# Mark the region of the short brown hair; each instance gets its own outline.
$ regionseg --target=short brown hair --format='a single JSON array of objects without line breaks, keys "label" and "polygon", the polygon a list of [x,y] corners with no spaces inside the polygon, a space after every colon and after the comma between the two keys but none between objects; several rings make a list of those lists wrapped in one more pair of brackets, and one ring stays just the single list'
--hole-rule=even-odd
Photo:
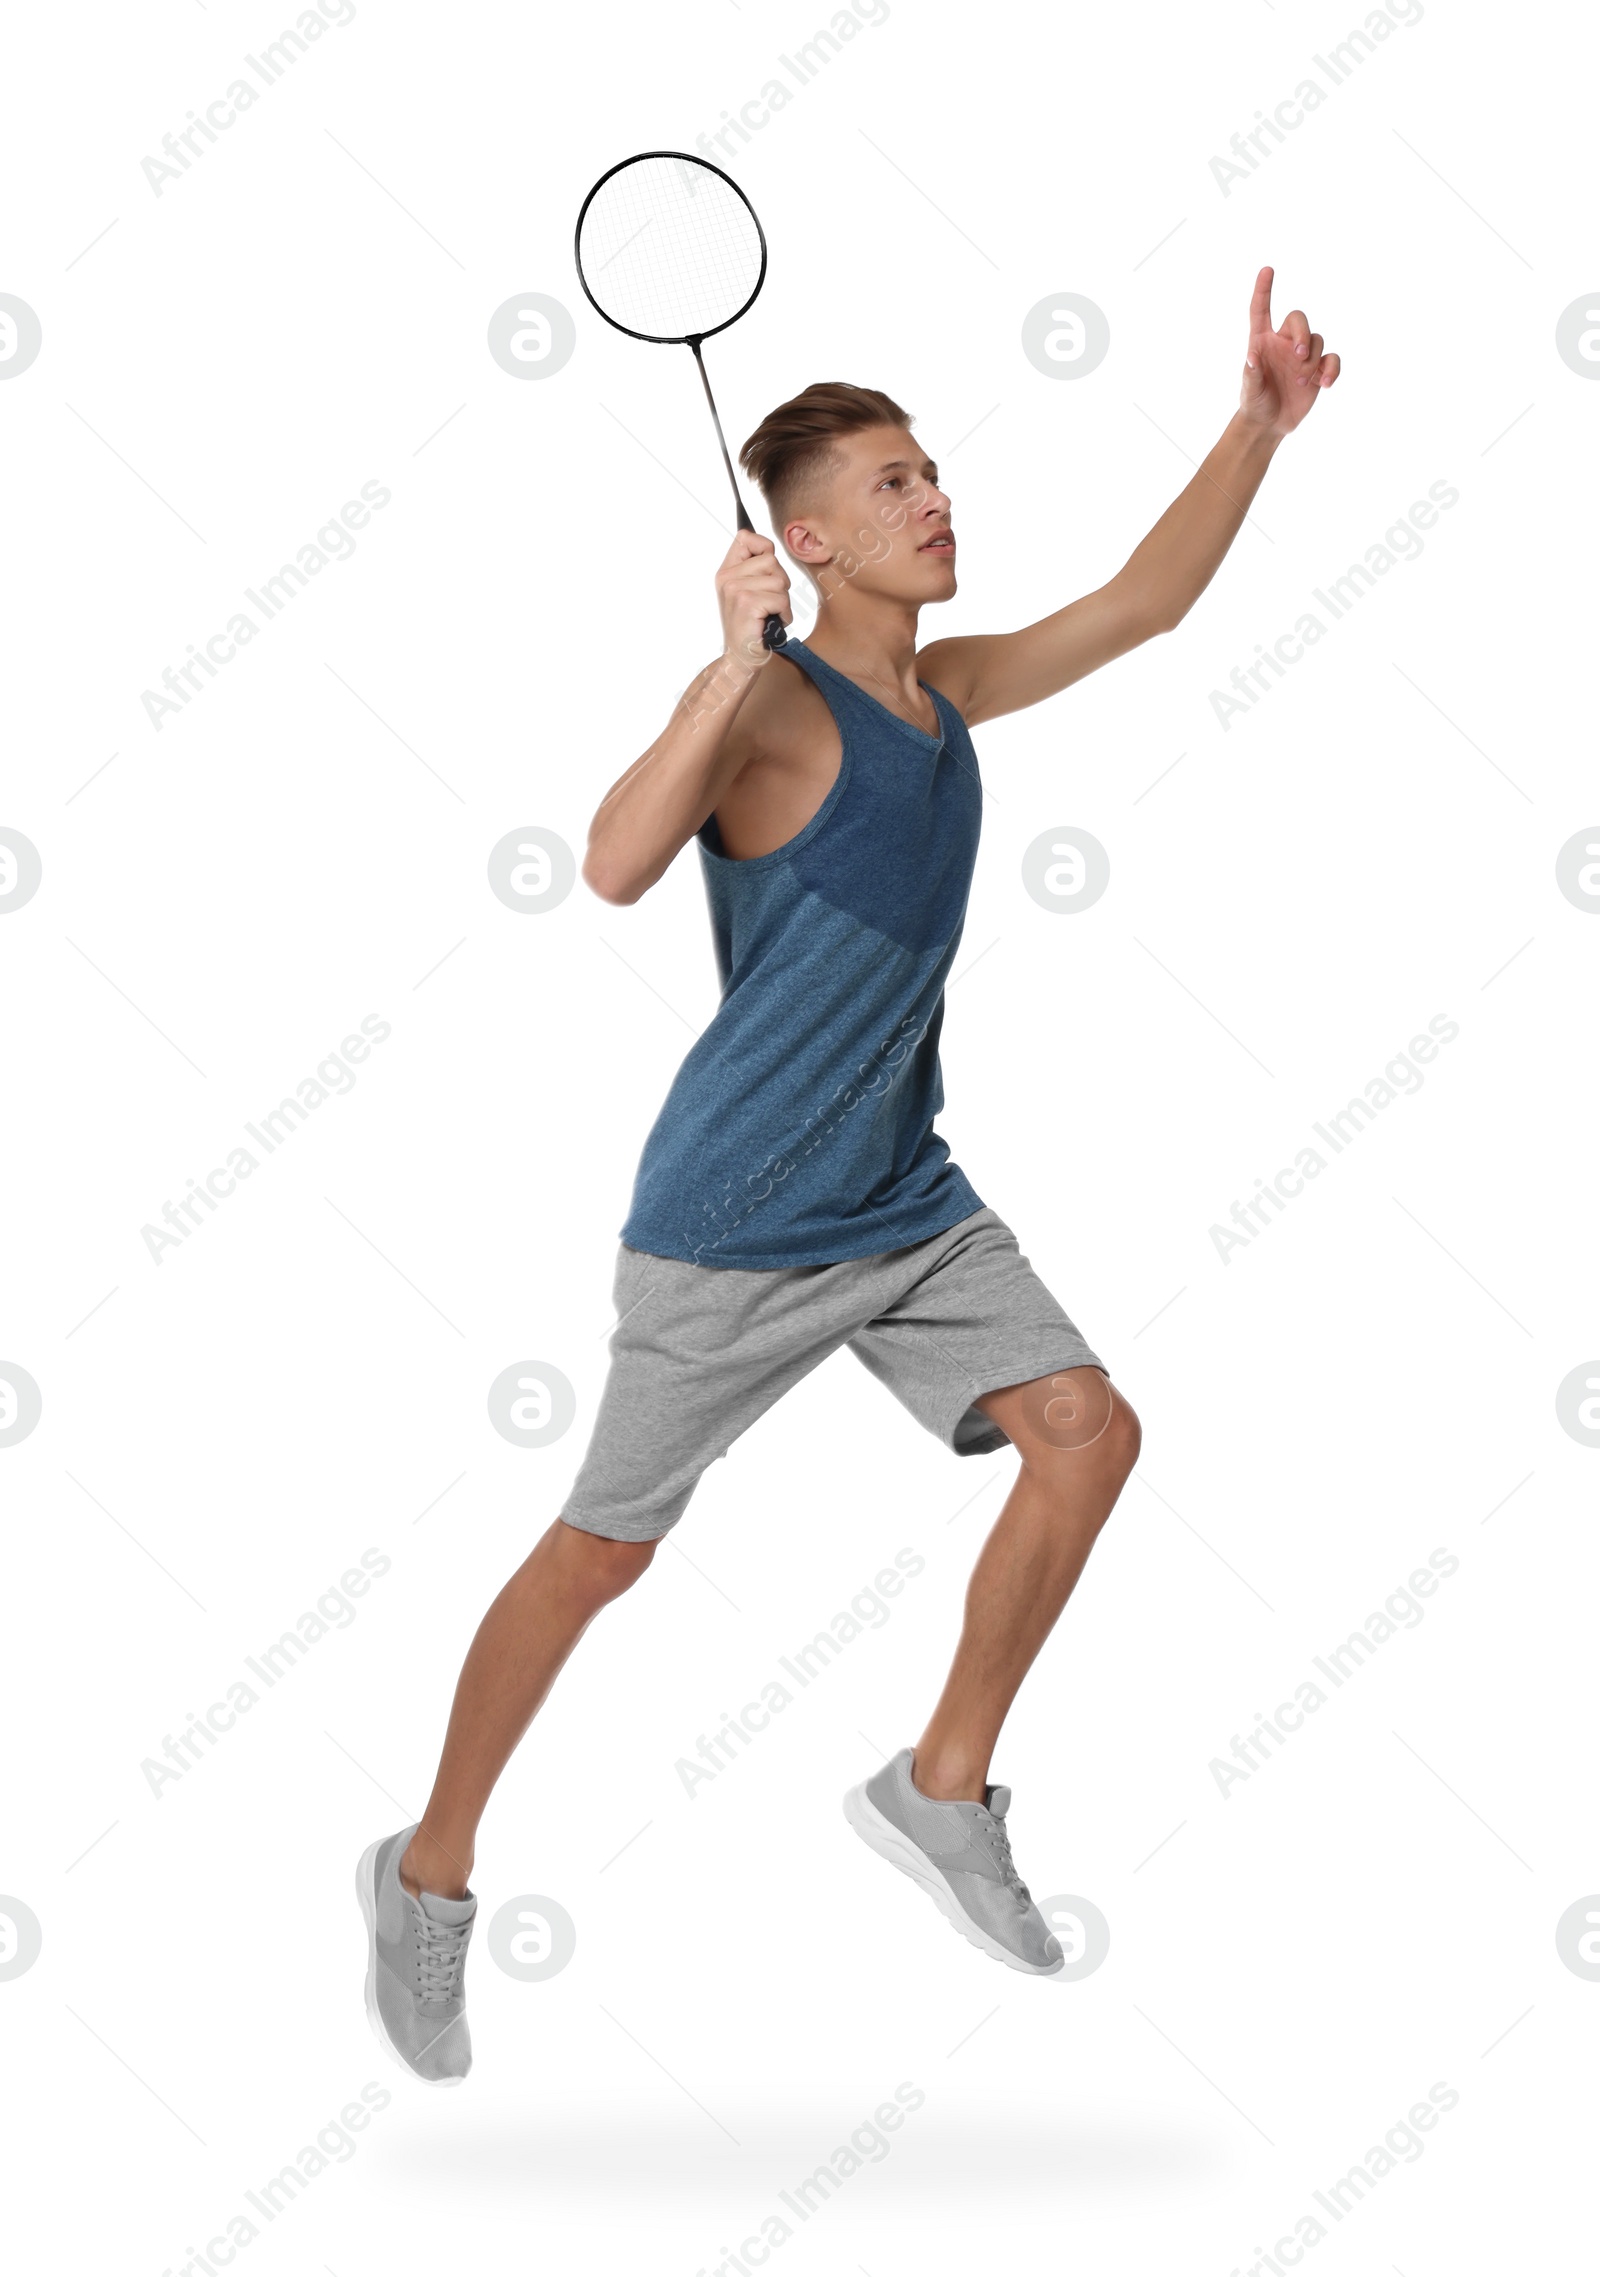
[{"label": "short brown hair", "polygon": [[782,521],[808,481],[827,469],[835,455],[833,447],[836,438],[882,424],[910,428],[913,417],[884,392],[845,382],[815,383],[769,413],[743,445],[739,462],[759,486],[775,521]]}]

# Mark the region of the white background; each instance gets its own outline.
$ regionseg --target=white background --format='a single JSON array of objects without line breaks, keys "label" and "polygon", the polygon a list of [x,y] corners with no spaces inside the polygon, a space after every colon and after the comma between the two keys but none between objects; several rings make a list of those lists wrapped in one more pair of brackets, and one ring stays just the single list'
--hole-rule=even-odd
[{"label": "white background", "polygon": [[[1592,1043],[1599,922],[1556,890],[1557,849],[1593,825],[1594,385],[1556,354],[1558,316],[1595,287],[1591,25],[1579,13],[1428,2],[1226,195],[1210,164],[1364,18],[1335,0],[1057,11],[894,0],[732,160],[772,247],[763,297],[711,357],[731,440],[809,380],[845,376],[906,402],[953,491],[962,591],[927,635],[1024,623],[1113,573],[1229,419],[1258,265],[1344,356],[1344,377],[1278,458],[1226,565],[1181,629],[1044,707],[981,731],[986,831],[945,1024],[946,1138],[1141,1412],[1145,1457],[1001,1739],[1019,1865],[1036,1893],[1091,1899],[1111,1924],[1109,1958],[1081,1983],[1033,1984],[976,1954],[849,1834],[839,1794],[920,1731],[952,1651],[966,1575],[1016,1459],[954,1461],[842,1353],[734,1446],[637,1589],[595,1624],[490,1807],[475,1881],[485,1907],[547,1895],[577,1924],[572,1964],[533,1985],[472,1954],[473,2078],[437,2098],[389,2067],[364,2023],[354,1859],[423,1803],[460,1657],[485,1604],[561,1507],[603,1382],[612,1260],[641,1139],[716,987],[693,853],[640,904],[513,912],[488,891],[489,849],[532,826],[571,845],[717,640],[711,588],[729,511],[689,357],[609,334],[578,293],[571,224],[589,182],[631,149],[695,145],[829,17],[788,0],[596,12],[364,1],[159,197],[140,167],[293,18],[247,0],[13,18],[0,285],[38,312],[43,352],[1,390],[8,702],[0,822],[39,849],[43,884],[0,928],[9,1093],[0,1360],[40,1385],[39,1426],[3,1451],[7,1774],[0,1889],[40,1919],[41,1957],[0,1989],[9,2210],[33,2268],[175,2272],[372,2079],[392,2100],[238,2261],[256,2274],[436,2267],[712,2270],[903,2081],[925,2102],[770,2259],[791,2273],[1070,2264],[1103,2273],[1247,2270],[1438,2081],[1460,2100],[1304,2259],[1326,2273],[1565,2267],[1594,2120],[1596,1986],[1561,1963],[1554,1924],[1600,1882],[1591,1781],[1597,1454],[1560,1427],[1555,1387],[1596,1354]],[[904,1547],[927,1562],[892,1610],[692,1801],[674,1767]],[[392,493],[358,541],[158,732],[140,699],[371,480]],[[1440,1013],[1460,1034],[1325,1174],[1225,1263],[1209,1233]],[[201,1762],[154,1794],[142,1767],[370,1547],[391,1570]],[[141,1233],[372,1013],[393,1033],[290,1140],[157,1265]],[[1440,480],[1461,494],[1427,538],[1225,732],[1209,699]],[[1224,1795],[1210,1766],[1438,1549],[1458,1570],[1276,1756]],[[486,352],[490,313],[532,291],[573,311],[578,348],[563,370],[519,381]],[[1112,882],[1093,910],[1043,910],[1021,887],[1023,849],[1063,825],[1105,844]],[[519,1362],[559,1368],[578,1398],[571,1430],[531,1452],[492,1429],[487,1386]],[[1023,316],[1064,291],[1107,312],[1106,362],[1063,381],[1023,357]]]}]

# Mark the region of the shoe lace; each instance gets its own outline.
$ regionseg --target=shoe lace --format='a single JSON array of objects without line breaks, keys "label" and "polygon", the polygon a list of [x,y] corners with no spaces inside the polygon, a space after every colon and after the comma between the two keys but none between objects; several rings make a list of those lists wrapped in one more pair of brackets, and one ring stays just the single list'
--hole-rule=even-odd
[{"label": "shoe lace", "polygon": [[1003,1880],[1024,1906],[1032,1903],[1031,1894],[1014,1863],[1007,1832],[1003,1822],[997,1819],[992,1822],[991,1838],[994,1857],[1000,1868]]},{"label": "shoe lace", "polygon": [[417,1934],[416,1962],[419,1997],[426,2001],[450,2000],[458,1995],[471,1922],[454,1925],[435,1922],[418,1906],[414,1915]]}]

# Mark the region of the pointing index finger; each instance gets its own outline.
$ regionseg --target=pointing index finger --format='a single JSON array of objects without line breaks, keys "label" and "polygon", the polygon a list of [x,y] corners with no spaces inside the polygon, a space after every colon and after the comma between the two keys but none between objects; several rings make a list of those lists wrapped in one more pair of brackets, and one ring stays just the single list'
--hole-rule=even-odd
[{"label": "pointing index finger", "polygon": [[1253,290],[1250,314],[1250,330],[1252,338],[1272,329],[1270,307],[1272,286],[1275,272],[1271,266],[1265,266],[1258,273]]}]

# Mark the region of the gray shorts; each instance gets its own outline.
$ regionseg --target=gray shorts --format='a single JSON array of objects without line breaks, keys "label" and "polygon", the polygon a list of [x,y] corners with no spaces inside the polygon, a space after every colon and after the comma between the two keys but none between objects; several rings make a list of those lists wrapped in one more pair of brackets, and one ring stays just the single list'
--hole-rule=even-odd
[{"label": "gray shorts", "polygon": [[1025,1259],[1011,1230],[987,1206],[938,1235],[891,1252],[829,1264],[763,1269],[699,1266],[620,1246],[612,1292],[619,1320],[611,1337],[609,1370],[586,1456],[560,1515],[575,1528],[631,1542],[658,1539],[677,1523],[705,1469],[778,1399],[843,1344],[924,1426],[959,1456],[996,1451],[1010,1442],[974,1401],[985,1392],[1080,1366],[1105,1367]]}]

